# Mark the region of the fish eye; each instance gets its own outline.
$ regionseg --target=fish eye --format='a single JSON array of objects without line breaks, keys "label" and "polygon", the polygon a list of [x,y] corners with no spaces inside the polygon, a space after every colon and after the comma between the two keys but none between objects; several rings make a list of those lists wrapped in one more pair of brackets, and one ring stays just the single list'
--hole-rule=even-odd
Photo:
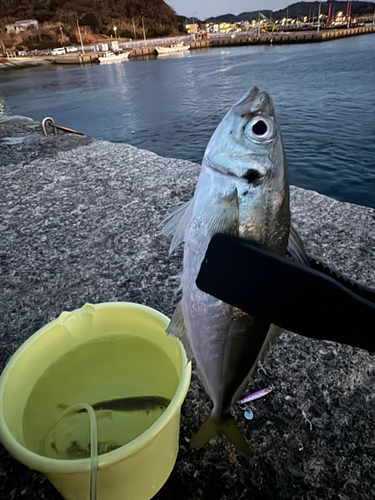
[{"label": "fish eye", "polygon": [[255,134],[260,136],[265,134],[268,130],[267,124],[262,120],[259,120],[253,125],[252,130]]},{"label": "fish eye", "polygon": [[245,127],[245,135],[253,141],[262,142],[268,141],[273,138],[274,134],[274,124],[272,120],[267,117],[261,116],[257,116],[252,118],[249,123]]}]

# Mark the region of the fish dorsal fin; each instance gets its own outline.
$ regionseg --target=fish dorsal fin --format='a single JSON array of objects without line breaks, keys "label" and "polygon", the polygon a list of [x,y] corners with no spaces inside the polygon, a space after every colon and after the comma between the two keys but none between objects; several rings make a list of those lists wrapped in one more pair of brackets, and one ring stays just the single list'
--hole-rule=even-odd
[{"label": "fish dorsal fin", "polygon": [[187,228],[190,222],[192,217],[193,204],[194,197],[188,201],[178,207],[162,221],[161,225],[163,226],[162,233],[166,236],[173,236],[169,252],[170,255],[176,247],[177,248],[180,244],[184,242],[185,234]]},{"label": "fish dorsal fin", "polygon": [[205,212],[205,218],[210,235],[212,236],[217,233],[225,233],[234,236],[238,236],[239,232],[239,205],[237,189],[234,189],[234,191],[228,195],[219,195],[213,200],[208,205]]},{"label": "fish dorsal fin", "polygon": [[173,314],[170,322],[167,328],[166,333],[174,336],[182,343],[185,350],[188,361],[191,361],[193,357],[192,351],[188,337],[187,331],[183,314],[181,302],[179,302]]},{"label": "fish dorsal fin", "polygon": [[309,260],[304,248],[302,240],[293,226],[291,224],[290,229],[287,251],[287,257],[290,257],[295,262],[309,266]]}]

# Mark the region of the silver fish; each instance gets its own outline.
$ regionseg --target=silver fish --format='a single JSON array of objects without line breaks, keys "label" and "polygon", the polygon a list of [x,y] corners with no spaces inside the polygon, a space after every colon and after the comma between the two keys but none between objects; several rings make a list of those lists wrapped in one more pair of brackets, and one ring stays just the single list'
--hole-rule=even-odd
[{"label": "silver fish", "polygon": [[[199,374],[206,390],[214,403],[210,416],[191,440],[191,447],[199,449],[216,434],[224,434],[237,448],[250,455],[249,447],[230,413],[231,404],[239,398],[254,372],[258,362],[272,342],[276,340],[281,331],[269,323],[249,315],[199,290],[195,282],[210,239],[216,232],[228,233],[252,240],[281,256],[285,256],[289,242],[293,255],[303,262],[304,256],[300,241],[294,231],[290,231],[290,218],[288,176],[281,134],[276,121],[273,104],[268,94],[253,88],[227,113],[209,141],[202,163],[200,174],[193,199],[179,208],[165,220],[164,235],[173,235],[171,251],[184,241],[182,283],[182,299],[173,316],[167,332],[180,338],[189,354],[195,357]],[[230,262],[223,262],[223,266],[230,266]]]},{"label": "silver fish", "polygon": [[[156,409],[166,409],[170,402],[170,399],[159,396],[136,396],[134,397],[120,398],[98,402],[91,405],[94,410],[127,411],[144,411],[149,412]],[[69,407],[69,405],[59,404],[58,406],[65,409]],[[78,411],[79,414],[87,410],[83,409]]]}]

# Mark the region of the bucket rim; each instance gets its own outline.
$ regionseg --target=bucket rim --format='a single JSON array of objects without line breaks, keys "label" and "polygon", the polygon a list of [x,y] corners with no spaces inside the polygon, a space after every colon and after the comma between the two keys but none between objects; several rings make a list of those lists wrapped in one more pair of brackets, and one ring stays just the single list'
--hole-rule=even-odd
[{"label": "bucket rim", "polygon": [[[22,353],[52,326],[63,321],[67,316],[89,308],[94,310],[111,307],[120,308],[135,308],[146,312],[162,320],[167,328],[170,320],[166,315],[149,306],[125,301],[115,301],[95,304],[86,303],[80,308],[70,311],[64,311],[54,320],[48,323],[34,333],[12,354],[0,376],[0,441],[12,456],[20,462],[32,469],[38,470],[44,473],[86,473],[90,471],[91,465],[91,458],[73,460],[57,459],[45,457],[29,450],[15,439],[7,426],[3,413],[3,392],[8,373]],[[160,417],[145,431],[135,439],[113,451],[98,456],[98,470],[114,464],[129,458],[151,444],[176,415],[180,410],[190,385],[191,373],[191,362],[187,358],[185,350],[182,344],[177,338],[173,337],[178,343],[181,355],[181,376],[176,390],[169,405]]]}]

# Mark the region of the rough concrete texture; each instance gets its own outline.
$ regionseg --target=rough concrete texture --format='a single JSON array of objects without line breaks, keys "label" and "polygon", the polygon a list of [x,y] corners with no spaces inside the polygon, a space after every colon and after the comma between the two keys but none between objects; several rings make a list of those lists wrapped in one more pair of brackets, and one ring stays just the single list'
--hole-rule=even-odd
[{"label": "rough concrete texture", "polygon": [[[159,223],[171,209],[192,196],[199,169],[198,165],[185,161],[165,158],[124,144],[114,144],[63,133],[44,137],[39,124],[28,119],[2,117],[0,121],[0,165],[1,169],[0,206],[0,268],[1,272],[0,363],[2,369],[10,355],[32,334],[63,311],[81,307],[85,302],[132,301],[152,306],[170,317],[178,300],[178,275],[181,269],[181,250],[168,257],[169,240],[160,235]],[[267,374],[261,370],[247,393],[274,383],[275,389],[270,395],[253,403],[254,419],[246,422],[241,411],[235,408],[235,415],[254,453],[251,459],[243,457],[223,439],[217,438],[198,452],[191,452],[188,441],[209,413],[210,403],[194,371],[190,390],[182,408],[180,446],[177,463],[167,483],[155,498],[162,500],[189,499],[373,499],[375,476],[375,359],[373,354],[348,346],[304,338],[292,333],[284,333],[262,362]],[[291,202],[294,222],[303,238],[309,254],[364,285],[375,287],[375,211],[369,208],[338,202],[314,192],[292,187]],[[61,498],[41,473],[30,470],[16,461],[0,446],[0,497],[6,499],[56,499]],[[374,326],[369,324],[369,335],[374,335]]]}]

